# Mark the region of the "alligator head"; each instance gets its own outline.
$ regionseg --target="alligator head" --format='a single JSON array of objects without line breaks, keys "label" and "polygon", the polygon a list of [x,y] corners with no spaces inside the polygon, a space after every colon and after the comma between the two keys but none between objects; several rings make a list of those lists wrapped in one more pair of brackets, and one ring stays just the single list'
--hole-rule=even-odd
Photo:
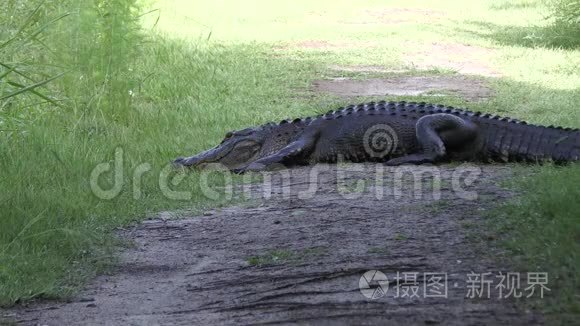
[{"label": "alligator head", "polygon": [[263,127],[249,128],[237,131],[228,132],[220,144],[213,148],[190,157],[184,158],[177,158],[173,163],[177,166],[181,166],[202,168],[212,163],[218,163],[231,170],[245,166],[258,159],[262,150],[264,144],[270,133]]}]

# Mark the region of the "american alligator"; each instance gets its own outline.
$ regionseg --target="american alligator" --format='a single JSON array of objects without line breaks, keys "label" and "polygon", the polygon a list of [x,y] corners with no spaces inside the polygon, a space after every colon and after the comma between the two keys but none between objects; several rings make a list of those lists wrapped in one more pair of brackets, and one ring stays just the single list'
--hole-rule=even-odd
[{"label": "american alligator", "polygon": [[264,124],[260,126],[227,133],[220,144],[211,149],[194,156],[175,159],[174,165],[200,168],[210,163],[218,163],[235,172],[256,171],[271,169],[275,167],[322,162],[333,163],[341,159],[355,162],[368,161],[379,161],[389,165],[434,163],[447,161],[514,162],[520,161],[534,162],[551,161],[559,163],[580,160],[580,129],[533,125],[514,119],[460,109],[449,106],[410,102],[388,102],[382,101],[346,106],[319,116]]}]

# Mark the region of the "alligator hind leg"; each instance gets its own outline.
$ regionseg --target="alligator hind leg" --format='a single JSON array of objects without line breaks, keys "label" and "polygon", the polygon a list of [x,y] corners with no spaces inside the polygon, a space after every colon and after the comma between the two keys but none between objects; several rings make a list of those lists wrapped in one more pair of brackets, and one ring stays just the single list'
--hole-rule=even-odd
[{"label": "alligator hind leg", "polygon": [[416,127],[416,137],[421,147],[421,151],[416,153],[392,159],[386,162],[386,165],[419,164],[430,163],[434,163],[447,157],[448,147],[461,147],[473,141],[477,135],[477,126],[471,122],[451,114],[439,113],[421,117],[417,122]]}]

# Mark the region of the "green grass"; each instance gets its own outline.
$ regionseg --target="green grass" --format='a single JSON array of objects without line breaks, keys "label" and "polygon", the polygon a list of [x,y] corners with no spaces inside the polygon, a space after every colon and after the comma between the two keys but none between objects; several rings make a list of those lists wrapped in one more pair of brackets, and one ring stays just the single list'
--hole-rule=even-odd
[{"label": "green grass", "polygon": [[325,248],[317,247],[315,248],[311,248],[299,251],[294,251],[286,249],[271,250],[263,254],[249,257],[246,259],[247,263],[251,266],[267,266],[272,265],[294,263],[292,264],[304,263],[308,259],[312,259],[323,254]]},{"label": "green grass", "polygon": [[[86,278],[103,271],[112,261],[115,242],[110,232],[116,227],[131,223],[162,210],[212,207],[229,204],[223,190],[216,199],[208,199],[200,189],[200,173],[188,173],[171,189],[188,191],[191,197],[180,200],[168,199],[159,187],[160,173],[175,156],[191,154],[215,145],[226,131],[289,117],[310,115],[346,104],[342,99],[308,91],[313,80],[321,78],[408,75],[447,75],[455,73],[444,66],[421,72],[412,66],[433,43],[450,45],[460,43],[485,49],[485,63],[502,74],[501,78],[482,77],[496,92],[488,101],[469,103],[455,96],[396,97],[392,99],[426,100],[504,114],[538,123],[580,127],[580,69],[580,51],[577,42],[550,37],[549,9],[539,1],[379,1],[367,0],[359,2],[299,1],[286,4],[268,1],[201,1],[179,0],[152,2],[147,6],[129,1],[41,1],[8,0],[7,9],[0,12],[0,44],[15,39],[0,49],[0,81],[0,226],[0,306],[39,297],[61,297],[71,294]],[[528,182],[534,182],[517,204],[519,214],[508,214],[505,222],[531,220],[524,232],[512,226],[513,245],[528,266],[550,269],[561,288],[577,286],[578,268],[566,253],[577,252],[578,223],[571,218],[576,206],[580,167],[543,168]],[[97,197],[91,190],[90,174],[99,163],[113,163],[117,148],[123,149],[122,187],[119,194],[109,201]],[[369,65],[404,71],[366,74],[331,70],[332,65]],[[113,186],[114,174],[105,174],[98,183],[105,188]],[[150,169],[137,184],[132,175],[149,164]],[[329,45],[322,48],[300,47],[300,43],[317,41]],[[210,177],[209,184],[219,187],[225,181],[217,174]],[[562,295],[569,303],[573,298],[573,290]],[[140,196],[136,198],[132,187],[140,185]],[[138,14],[151,9],[158,9],[138,18]],[[544,230],[551,230],[544,236],[537,236]]]},{"label": "green grass", "polygon": [[568,24],[573,26],[575,25],[578,29],[578,25],[580,22],[580,2],[576,0],[553,0],[549,3],[552,7],[552,17],[559,23]]},{"label": "green grass", "polygon": [[393,239],[399,241],[403,241],[408,239],[408,236],[404,234],[400,233],[396,233]]},{"label": "green grass", "polygon": [[252,266],[258,266],[278,264],[282,264],[290,260],[294,257],[294,252],[287,250],[275,250],[262,255],[249,257],[247,260],[248,264]]},{"label": "green grass", "polygon": [[436,200],[429,203],[423,206],[423,208],[426,214],[439,214],[443,213],[450,208],[451,203],[447,200],[441,199],[440,200]]},{"label": "green grass", "polygon": [[520,168],[515,179],[508,185],[524,195],[513,201],[500,205],[491,214],[490,223],[497,232],[500,241],[509,251],[509,260],[515,263],[521,270],[548,272],[552,293],[543,300],[529,303],[543,308],[552,313],[561,314],[580,314],[580,302],[577,297],[580,290],[580,214],[580,201],[576,200],[580,197],[580,174],[577,167],[564,169],[557,167],[548,166],[536,169],[536,174],[529,176],[529,169]]}]

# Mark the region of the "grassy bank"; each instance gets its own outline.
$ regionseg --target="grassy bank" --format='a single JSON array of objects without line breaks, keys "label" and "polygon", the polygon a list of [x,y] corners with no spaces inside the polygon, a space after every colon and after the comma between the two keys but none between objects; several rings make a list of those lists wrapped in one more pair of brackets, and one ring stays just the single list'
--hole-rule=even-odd
[{"label": "grassy bank", "polygon": [[[427,5],[420,1],[388,3],[368,0],[358,4],[302,1],[285,7],[264,1],[235,2],[159,1],[150,6],[157,10],[140,17],[148,9],[127,1],[48,1],[33,3],[11,0],[9,10],[0,13],[0,44],[15,39],[1,49],[0,112],[0,213],[0,304],[5,305],[35,297],[65,296],[86,278],[111,262],[112,230],[155,212],[171,209],[223,205],[224,198],[208,199],[200,189],[200,174],[190,173],[173,190],[187,190],[190,196],[180,200],[170,199],[159,185],[160,176],[173,158],[206,149],[218,142],[226,131],[282,118],[311,115],[345,104],[341,99],[308,91],[313,80],[326,77],[362,77],[413,74],[447,75],[456,73],[450,67],[433,67],[421,72],[412,62],[421,62],[432,50],[433,44],[465,44],[482,49],[481,58],[499,77],[483,77],[496,92],[488,101],[469,103],[455,96],[432,97],[424,96],[420,99],[504,114],[538,123],[580,127],[580,71],[580,49],[568,43],[565,48],[553,48],[554,41],[537,33],[551,27],[544,19],[548,10],[537,1],[485,1],[462,4],[449,0]],[[541,169],[515,210],[505,218],[513,223],[514,245],[535,270],[548,270],[562,280],[559,287],[577,286],[578,266],[566,253],[577,249],[578,226],[576,201],[579,166]],[[91,173],[101,163],[115,164],[116,151],[123,157],[120,192],[110,200],[96,195],[91,187]],[[373,65],[386,69],[382,72],[357,73],[332,70],[334,65],[351,66]],[[113,188],[116,174],[106,173],[96,181],[103,189]],[[553,225],[544,236],[531,236],[542,234],[546,223]],[[553,193],[557,187],[558,198],[537,195]],[[142,178],[134,179],[135,171],[145,171]],[[209,183],[219,185],[223,180],[211,178]],[[526,224],[525,232],[517,226]]]},{"label": "grassy bank", "polygon": [[[490,218],[492,228],[497,232],[500,243],[509,249],[507,258],[518,268],[524,270],[548,272],[552,289],[552,293],[544,300],[527,303],[558,315],[563,320],[573,321],[580,311],[578,296],[580,288],[580,242],[578,241],[580,233],[580,218],[578,214],[580,202],[574,198],[580,198],[580,188],[572,186],[580,182],[579,167],[570,168],[547,167],[539,168],[518,168],[515,178],[509,182],[509,186],[524,195],[511,202],[502,204],[497,207]],[[534,174],[530,175],[531,170],[536,170]]]}]

